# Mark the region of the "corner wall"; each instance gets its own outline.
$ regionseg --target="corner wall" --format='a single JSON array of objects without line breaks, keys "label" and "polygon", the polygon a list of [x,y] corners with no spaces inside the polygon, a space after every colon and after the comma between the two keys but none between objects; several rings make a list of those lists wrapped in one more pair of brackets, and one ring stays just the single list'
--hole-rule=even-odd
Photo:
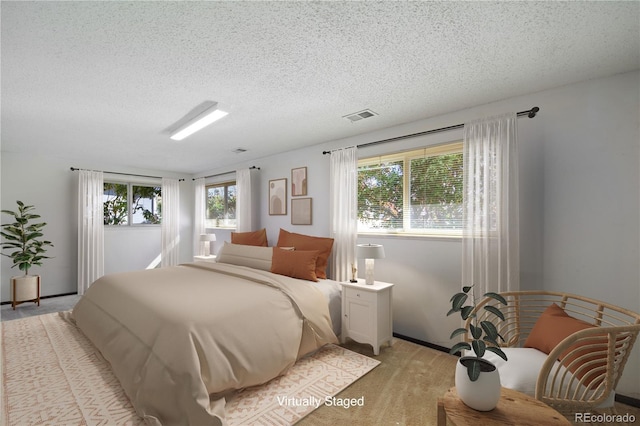
[{"label": "corner wall", "polygon": [[[47,225],[44,229],[44,236],[55,245],[46,252],[53,258],[44,260],[42,267],[34,267],[31,272],[42,276],[41,296],[75,293],[77,289],[77,246],[78,174],[69,170],[71,166],[159,176],[168,174],[156,171],[126,169],[93,164],[80,164],[74,160],[1,152],[1,209],[16,210],[16,199],[35,206],[36,212]],[[161,233],[159,226],[147,227],[105,228],[105,273],[128,271],[146,268],[161,252]],[[180,258],[182,262],[192,260],[191,236],[193,208],[193,192],[191,180],[187,179],[180,184],[181,212],[181,231]],[[2,255],[1,270],[0,301],[11,301],[10,278],[21,273],[12,267],[12,260]],[[2,214],[2,222],[9,220]]]}]

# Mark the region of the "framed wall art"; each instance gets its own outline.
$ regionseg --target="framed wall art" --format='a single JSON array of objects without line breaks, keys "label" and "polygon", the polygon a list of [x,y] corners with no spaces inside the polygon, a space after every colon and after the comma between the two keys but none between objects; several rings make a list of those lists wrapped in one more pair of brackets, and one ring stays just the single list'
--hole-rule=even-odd
[{"label": "framed wall art", "polygon": [[293,199],[292,197],[291,204],[291,225],[312,225],[312,198],[299,198]]},{"label": "framed wall art", "polygon": [[269,190],[268,194],[269,204],[269,215],[287,215],[287,178],[280,178],[282,179],[269,180]]},{"label": "framed wall art", "polygon": [[299,168],[295,168],[291,170],[291,196],[302,196],[307,195],[307,167],[301,167]]}]

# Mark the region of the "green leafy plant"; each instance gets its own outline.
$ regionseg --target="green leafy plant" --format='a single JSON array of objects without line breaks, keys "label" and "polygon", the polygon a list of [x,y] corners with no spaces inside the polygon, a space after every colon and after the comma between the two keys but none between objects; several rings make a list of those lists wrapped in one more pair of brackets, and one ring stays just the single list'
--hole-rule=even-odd
[{"label": "green leafy plant", "polygon": [[[131,187],[131,216],[141,213],[144,218],[144,224],[161,224],[161,195],[162,191],[160,186],[155,187],[139,185],[130,185],[122,183],[114,183],[104,182],[104,192],[105,198],[103,204],[104,225],[127,225],[129,221],[129,203],[128,199],[129,187]],[[153,201],[156,205],[152,212],[143,206],[144,201]]]},{"label": "green leafy plant", "polygon": [[43,259],[51,258],[45,255],[46,251],[45,247],[49,246],[54,247],[50,241],[40,239],[43,237],[42,229],[46,224],[45,222],[37,223],[32,223],[33,220],[40,218],[40,215],[31,213],[35,207],[26,205],[22,201],[17,201],[18,207],[18,211],[2,210],[2,213],[13,216],[15,222],[1,225],[3,230],[0,233],[5,240],[1,245],[2,250],[14,250],[9,254],[2,253],[2,255],[12,258],[13,262],[13,267],[17,266],[20,270],[24,271],[26,277],[30,268],[35,265],[41,266]]},{"label": "green leafy plant", "polygon": [[[479,325],[477,315],[474,311],[476,307],[476,300],[473,296],[469,294],[473,286],[464,286],[461,292],[454,294],[450,300],[452,306],[446,316],[459,312],[463,320],[472,319],[468,324],[468,329],[463,327],[453,331],[450,337],[452,339],[458,335],[470,333],[471,343],[464,341],[456,344],[451,348],[450,353],[455,354],[464,350],[473,350],[475,354],[475,359],[471,359],[467,367],[468,376],[471,381],[476,381],[480,375],[482,362],[481,360],[487,350],[495,353],[506,361],[507,357],[500,348],[499,339],[504,342],[504,338],[500,335],[495,325],[489,321],[480,321]],[[505,317],[498,307],[487,304],[482,308],[504,321]],[[499,302],[500,304],[507,305],[506,299],[498,294],[493,292],[489,292],[483,295]],[[470,300],[470,304],[466,303]]]}]

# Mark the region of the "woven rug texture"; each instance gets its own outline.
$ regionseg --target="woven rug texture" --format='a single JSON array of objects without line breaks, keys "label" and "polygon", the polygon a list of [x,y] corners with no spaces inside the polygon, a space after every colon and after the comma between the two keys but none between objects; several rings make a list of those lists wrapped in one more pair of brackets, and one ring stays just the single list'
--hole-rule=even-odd
[{"label": "woven rug texture", "polygon": [[[77,327],[57,314],[53,313],[0,323],[2,388],[0,421],[6,425],[34,425],[38,424],[61,425],[137,425],[145,423],[136,413],[106,360]],[[335,345],[328,345],[311,355],[297,362],[286,375],[277,378],[264,385],[242,390],[227,400],[227,421],[229,425],[288,425],[293,424],[323,404],[326,398],[331,398],[377,366],[379,361]]]}]

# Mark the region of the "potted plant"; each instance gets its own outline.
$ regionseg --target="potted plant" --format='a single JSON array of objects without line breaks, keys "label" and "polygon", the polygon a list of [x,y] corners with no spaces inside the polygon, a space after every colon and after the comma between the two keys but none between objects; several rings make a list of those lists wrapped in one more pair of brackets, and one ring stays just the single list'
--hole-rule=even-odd
[{"label": "potted plant", "polygon": [[[457,393],[463,402],[470,407],[480,411],[490,411],[496,406],[500,396],[500,380],[496,366],[482,358],[487,350],[494,353],[506,361],[507,357],[500,347],[498,339],[505,341],[491,321],[479,321],[475,312],[477,300],[473,297],[473,293],[469,294],[473,286],[464,286],[461,292],[454,294],[450,300],[452,306],[447,314],[460,313],[462,319],[469,326],[455,329],[451,334],[451,339],[462,334],[467,335],[469,340],[456,343],[449,352],[455,354],[464,350],[473,350],[474,356],[463,356],[457,361],[455,378]],[[502,320],[506,318],[497,306],[484,304],[483,309]],[[493,292],[484,293],[484,298],[489,297],[504,305],[508,304],[503,296]]]},{"label": "potted plant", "polygon": [[12,216],[15,222],[3,224],[1,234],[5,241],[1,243],[2,250],[11,250],[9,254],[2,253],[2,255],[12,258],[13,266],[25,272],[22,277],[12,277],[13,293],[13,309],[18,302],[27,301],[36,301],[39,306],[40,288],[40,276],[29,276],[29,270],[35,265],[41,266],[43,259],[50,258],[45,255],[47,246],[54,247],[51,242],[43,239],[42,230],[46,222],[34,223],[32,221],[41,217],[32,213],[35,207],[26,205],[22,201],[17,201],[18,207],[17,212],[2,209],[2,213]]}]

